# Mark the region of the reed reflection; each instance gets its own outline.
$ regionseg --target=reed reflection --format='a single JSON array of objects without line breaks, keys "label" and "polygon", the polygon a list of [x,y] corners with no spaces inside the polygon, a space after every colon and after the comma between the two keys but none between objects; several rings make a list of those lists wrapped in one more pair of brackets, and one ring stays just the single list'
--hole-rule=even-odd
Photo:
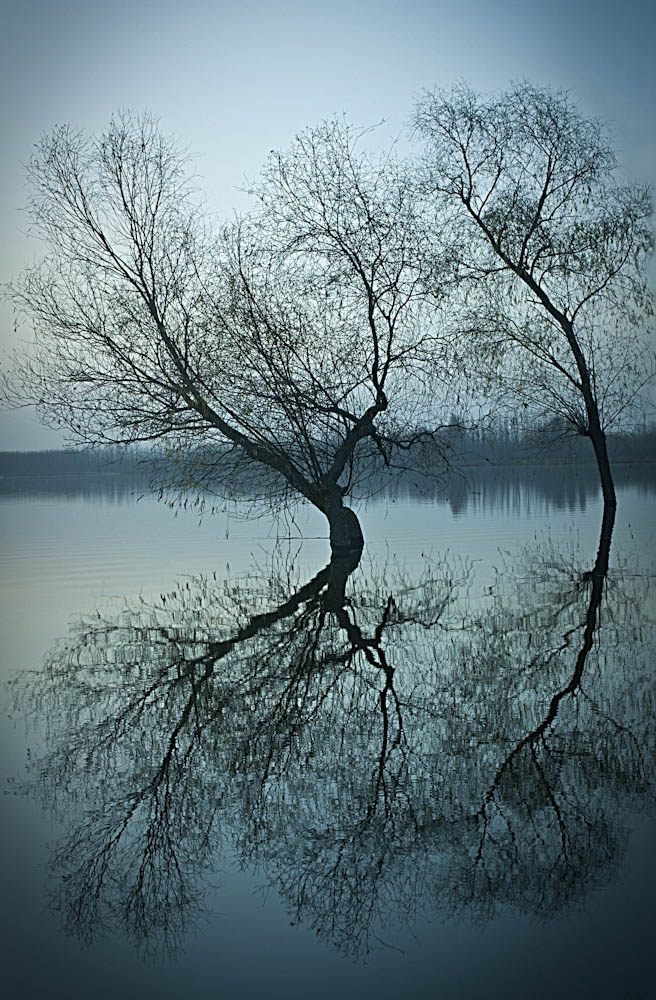
[{"label": "reed reflection", "polygon": [[393,943],[397,927],[412,926],[418,914],[490,918],[507,907],[548,917],[612,876],[622,856],[626,836],[621,817],[634,808],[653,805],[655,699],[649,663],[653,645],[653,579],[607,569],[613,517],[608,515],[592,572],[552,545],[519,553],[487,595],[477,593],[472,567],[446,559],[409,574],[391,566],[357,565],[357,555],[334,560],[307,583],[300,583],[293,561],[279,552],[265,569],[239,581],[200,579],[183,583],[156,602],[83,621],[49,657],[45,669],[16,682],[16,700],[47,729],[47,754],[31,765],[25,787],[65,822],[66,834],[52,857],[52,899],[68,930],[90,942],[101,931],[121,926],[143,949],[174,949],[204,909],[204,889],[229,849],[281,894],[293,921],[305,921],[342,951],[362,958],[382,936]]}]

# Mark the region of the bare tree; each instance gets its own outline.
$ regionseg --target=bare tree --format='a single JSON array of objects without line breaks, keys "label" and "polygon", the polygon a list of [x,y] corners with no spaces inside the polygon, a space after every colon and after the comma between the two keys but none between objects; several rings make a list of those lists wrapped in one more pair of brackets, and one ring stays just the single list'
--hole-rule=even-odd
[{"label": "bare tree", "polygon": [[484,98],[462,86],[450,92],[425,92],[414,112],[415,133],[425,141],[421,180],[424,192],[433,202],[439,222],[440,240],[448,229],[469,315],[468,332],[480,336],[482,385],[492,379],[525,402],[536,402],[541,410],[565,417],[569,424],[592,441],[606,503],[616,503],[604,432],[630,405],[653,370],[654,353],[645,334],[653,304],[642,269],[653,245],[649,191],[639,185],[622,183],[617,177],[615,156],[607,129],[597,121],[586,119],[566,95],[520,83],[501,95]]},{"label": "bare tree", "polygon": [[63,127],[41,140],[29,169],[33,193],[31,209],[37,233],[44,237],[49,254],[13,288],[14,300],[34,325],[36,344],[31,357],[21,359],[11,390],[15,399],[36,403],[46,422],[66,428],[75,441],[85,444],[166,441],[193,483],[221,480],[229,494],[233,475],[255,469],[249,488],[265,502],[304,498],[328,517],[332,544],[338,548],[363,545],[358,519],[342,500],[367,472],[367,448],[389,461],[393,444],[408,445],[418,427],[427,427],[431,396],[425,390],[421,364],[431,343],[420,300],[416,247],[418,224],[410,182],[390,154],[377,159],[359,151],[359,134],[337,121],[300,135],[288,154],[274,154],[255,193],[258,211],[212,235],[203,216],[184,157],[152,118],[122,114],[96,139]]}]

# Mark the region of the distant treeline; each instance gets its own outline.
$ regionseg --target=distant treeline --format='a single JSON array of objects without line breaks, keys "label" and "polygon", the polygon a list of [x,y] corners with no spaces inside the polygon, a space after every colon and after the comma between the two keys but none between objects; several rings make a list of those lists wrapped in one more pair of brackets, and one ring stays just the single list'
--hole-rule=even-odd
[{"label": "distant treeline", "polygon": [[151,456],[142,453],[138,455],[129,455],[113,449],[83,451],[79,450],[56,450],[21,452],[20,451],[0,452],[0,476],[23,477],[62,476],[60,477],[97,475],[110,476],[142,476],[152,467]]},{"label": "distant treeline", "polygon": [[[455,424],[440,434],[439,444],[423,445],[420,452],[406,456],[406,465],[431,472],[443,467],[445,457],[455,470],[494,466],[506,467],[521,466],[587,465],[595,463],[589,441],[581,437],[562,434],[554,427],[532,430],[517,430],[512,427],[489,430],[478,428],[470,430]],[[0,477],[120,477],[147,483],[167,480],[167,459],[157,452],[125,453],[116,449],[89,450],[69,450],[20,452],[0,452]],[[612,464],[656,462],[656,428],[608,434],[608,448]]]},{"label": "distant treeline", "polygon": [[[582,436],[568,432],[555,423],[539,428],[518,428],[511,424],[506,427],[466,429],[455,424],[441,434],[439,444],[434,445],[436,453],[446,447],[446,455],[456,467],[471,467],[493,465],[506,466],[525,465],[538,466],[595,464],[590,441]],[[609,456],[613,464],[624,463],[656,462],[656,427],[647,427],[637,430],[609,433],[607,437]]]}]

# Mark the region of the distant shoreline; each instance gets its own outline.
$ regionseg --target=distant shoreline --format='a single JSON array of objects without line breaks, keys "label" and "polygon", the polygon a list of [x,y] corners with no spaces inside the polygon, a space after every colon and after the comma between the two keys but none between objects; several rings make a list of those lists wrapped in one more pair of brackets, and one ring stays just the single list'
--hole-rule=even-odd
[{"label": "distant shoreline", "polygon": [[[126,468],[115,471],[98,468],[93,470],[84,469],[66,473],[49,470],[22,472],[7,471],[8,466],[4,466],[4,454],[0,452],[0,480],[14,480],[47,479],[70,480],[95,478],[110,480],[140,479],[147,481],[150,472],[137,468]],[[496,463],[488,460],[480,463],[454,464],[452,474],[456,476],[462,474],[493,471],[501,472],[510,470],[559,469],[589,471],[597,473],[597,468],[594,461],[582,462],[578,460],[569,462],[557,461],[550,462],[526,461],[513,463],[505,462]],[[656,458],[614,458],[613,467],[626,466],[653,467],[656,472]],[[389,476],[391,480],[405,478],[403,474]],[[404,475],[417,475],[412,472]]]},{"label": "distant shoreline", "polygon": [[[447,470],[443,455],[447,455],[449,469],[456,475],[490,469],[555,468],[579,469],[585,467],[596,469],[589,441],[579,437],[552,437],[542,432],[482,434],[465,431],[455,427],[447,429],[440,449],[428,447],[414,458],[414,464],[417,469],[437,470],[441,467]],[[60,449],[33,451],[0,451],[0,479],[41,479],[46,478],[73,479],[81,477],[120,480],[166,480],[169,461],[162,453],[143,451],[130,454],[114,449],[86,450]],[[608,434],[609,455],[612,465],[656,465],[656,429],[642,432]],[[220,461],[220,452],[213,453],[207,450],[205,460]],[[409,455],[408,465],[413,465],[413,457]]]}]

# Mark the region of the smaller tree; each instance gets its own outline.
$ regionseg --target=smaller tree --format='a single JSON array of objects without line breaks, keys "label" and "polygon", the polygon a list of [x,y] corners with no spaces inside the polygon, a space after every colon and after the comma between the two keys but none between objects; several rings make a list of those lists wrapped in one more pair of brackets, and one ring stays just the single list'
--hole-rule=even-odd
[{"label": "smaller tree", "polygon": [[491,379],[494,363],[503,361],[498,383],[524,401],[536,402],[542,410],[564,416],[579,433],[591,438],[606,503],[616,502],[604,431],[632,404],[653,369],[654,356],[645,336],[653,302],[644,275],[644,263],[653,246],[649,191],[640,185],[620,183],[616,171],[616,161],[607,129],[597,121],[586,119],[564,94],[521,84],[487,100],[464,87],[449,92],[426,92],[415,107],[415,132],[425,143],[421,169],[421,188],[437,214],[441,241],[448,232],[460,282],[468,331],[480,338],[482,387]]}]

